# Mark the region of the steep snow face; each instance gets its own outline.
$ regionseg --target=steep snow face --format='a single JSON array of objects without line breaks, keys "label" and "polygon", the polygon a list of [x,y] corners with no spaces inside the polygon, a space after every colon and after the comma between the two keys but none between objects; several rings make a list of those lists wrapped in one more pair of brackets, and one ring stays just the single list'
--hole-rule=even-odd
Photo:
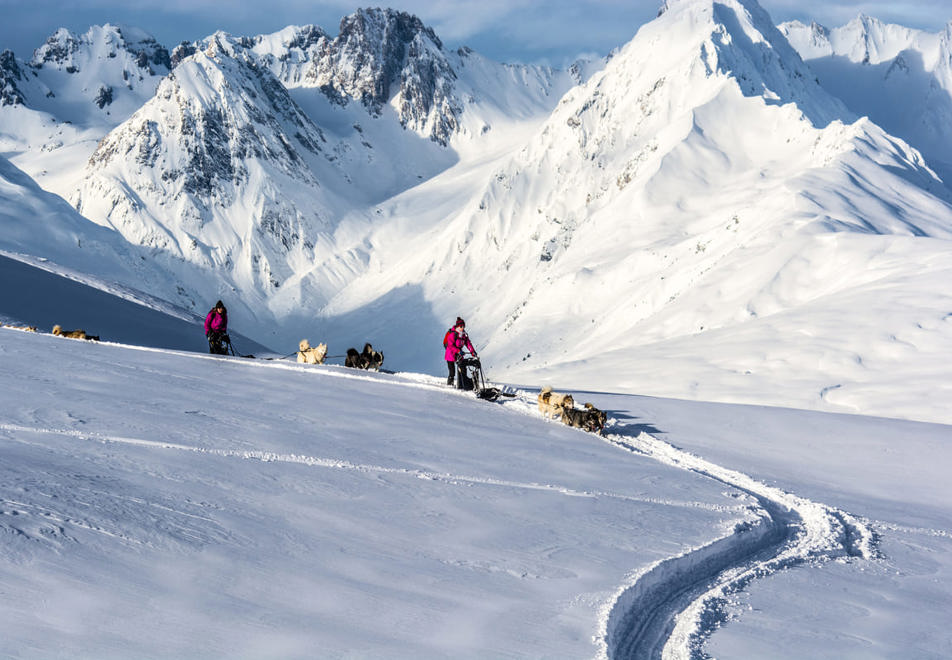
[{"label": "steep snow face", "polygon": [[[866,120],[858,120],[838,101],[825,92],[760,7],[752,2],[672,1],[662,16],[647,26],[586,85],[570,92],[528,146],[493,174],[493,180],[421,249],[409,248],[414,260],[378,249],[373,266],[390,283],[420,284],[437,318],[451,319],[464,310],[481,350],[499,377],[520,381],[570,377],[577,384],[595,389],[613,387],[685,397],[698,396],[699,382],[735,378],[738,400],[766,400],[772,378],[802,379],[805,406],[825,405],[822,390],[862,376],[847,363],[858,351],[845,327],[864,328],[863,355],[906,370],[889,340],[878,340],[867,303],[901,304],[902,294],[877,297],[875,280],[897,277],[910,296],[931,280],[911,256],[917,249],[942,263],[943,247],[952,235],[952,210],[939,196],[945,191],[916,152]],[[342,292],[327,311],[343,315],[375,300],[386,285],[382,276],[369,275]],[[659,375],[671,353],[695,360],[699,381],[666,382]],[[752,361],[741,344],[722,350],[725,337],[756,329],[760,358]],[[944,337],[942,300],[913,312],[936,321],[935,329]],[[806,367],[793,356],[809,343],[827,358]],[[865,291],[863,304],[842,306],[842,295],[857,288]],[[932,335],[918,362],[934,360],[940,342]],[[895,256],[870,271],[871,255],[896,249]],[[400,203],[409,208],[421,207],[410,194]],[[898,333],[908,319],[895,318]]]},{"label": "steep snow face", "polygon": [[883,23],[876,19],[861,15],[846,25],[831,30],[817,25],[807,26],[798,22],[784,23],[780,29],[816,73],[826,89],[843,100],[855,113],[868,116],[890,133],[902,138],[922,152],[927,161],[947,184],[952,180],[952,137],[948,130],[952,117],[952,25],[937,34]]},{"label": "steep snow face", "polygon": [[128,240],[221,274],[218,280],[241,288],[250,304],[266,306],[263,301],[274,294],[286,280],[321,260],[332,219],[346,204],[340,196],[355,192],[332,164],[333,155],[321,130],[305,115],[274,76],[243,49],[234,47],[224,35],[216,35],[208,46],[181,62],[160,86],[154,98],[102,141],[89,161],[84,182],[71,199],[78,210],[91,219],[118,229]]},{"label": "steep snow face", "polygon": [[[42,190],[34,181],[4,158],[0,157],[0,245],[0,253],[125,299],[142,303],[181,318],[187,316],[183,309],[195,306],[195,299],[204,300],[218,292],[200,277],[197,268],[176,268],[162,255],[131,245],[115,230],[99,226],[80,215],[62,198]],[[38,307],[66,309],[69,301],[53,301],[33,302]],[[40,320],[28,316],[18,320],[36,325]],[[30,296],[44,297],[47,292],[28,290]],[[109,322],[102,319],[90,325],[102,327]],[[164,302],[145,292],[160,292]],[[11,290],[7,297],[7,303],[16,295]],[[181,286],[181,282],[191,282],[187,289]],[[68,319],[60,317],[56,322],[67,323]]]}]

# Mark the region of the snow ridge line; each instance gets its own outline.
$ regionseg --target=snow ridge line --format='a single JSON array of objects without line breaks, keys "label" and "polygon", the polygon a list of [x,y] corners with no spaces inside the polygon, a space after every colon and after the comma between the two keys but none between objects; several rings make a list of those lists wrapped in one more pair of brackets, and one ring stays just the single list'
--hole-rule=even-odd
[{"label": "snow ridge line", "polygon": [[123,444],[149,448],[169,449],[222,457],[255,460],[268,463],[290,463],[318,467],[367,473],[404,475],[424,480],[437,481],[450,484],[455,483],[553,492],[564,496],[597,498],[601,497],[657,505],[725,512],[749,508],[711,505],[706,503],[634,496],[597,490],[580,490],[558,485],[443,473],[419,469],[392,467],[355,463],[339,459],[331,459],[305,455],[279,453],[255,450],[230,450],[193,446],[177,443],[107,435],[71,429],[38,428],[7,424],[0,424],[0,432],[48,434],[70,437],[96,442]]},{"label": "snow ridge line", "polygon": [[708,657],[702,647],[716,629],[732,617],[727,608],[730,596],[742,590],[752,581],[789,567],[810,562],[818,563],[841,558],[876,558],[876,536],[868,523],[831,507],[805,499],[759,482],[747,475],[715,464],[681,450],[645,432],[635,437],[613,434],[606,436],[606,440],[622,448],[654,459],[671,466],[694,472],[747,493],[757,499],[764,512],[755,525],[739,525],[732,534],[705,546],[656,563],[631,577],[606,607],[601,618],[603,627],[599,640],[601,657],[673,660],[697,660]]}]

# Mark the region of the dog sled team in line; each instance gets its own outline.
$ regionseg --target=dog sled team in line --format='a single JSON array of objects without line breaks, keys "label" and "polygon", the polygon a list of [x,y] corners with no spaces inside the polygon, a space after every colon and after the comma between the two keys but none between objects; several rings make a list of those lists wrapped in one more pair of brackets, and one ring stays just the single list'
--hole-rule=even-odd
[{"label": "dog sled team in line", "polygon": [[[606,413],[596,408],[590,403],[585,403],[583,409],[575,409],[572,394],[556,394],[551,387],[545,386],[538,396],[538,405],[545,418],[559,418],[567,425],[595,433],[602,434],[607,418]],[[448,370],[447,385],[453,386],[455,375],[457,387],[461,389],[475,389],[467,374],[467,367],[474,366],[479,369],[478,357],[470,339],[465,330],[465,321],[458,316],[455,323],[444,336],[443,342]],[[472,357],[464,357],[463,348],[467,349]]]},{"label": "dog sled team in line", "polygon": [[[235,354],[227,331],[228,321],[227,310],[220,299],[207,314],[204,325],[205,333],[209,346],[209,353],[226,355],[230,352]],[[345,367],[379,371],[382,366],[384,358],[383,354],[374,350],[370,343],[366,343],[362,352],[349,348],[345,357]],[[297,362],[307,364],[323,364],[327,358],[327,346],[324,342],[312,347],[307,339],[302,339],[299,343],[299,348],[297,352]]]},{"label": "dog sled team in line", "polygon": [[538,408],[545,418],[550,419],[560,418],[562,422],[569,426],[596,433],[602,435],[607,419],[607,414],[590,403],[585,403],[583,408],[579,409],[575,408],[573,395],[569,394],[562,394],[554,392],[550,386],[544,386],[538,397]]},{"label": "dog sled team in line", "polygon": [[[58,324],[53,326],[51,334],[58,336],[75,339],[81,339],[93,341],[99,341],[100,337],[96,335],[92,335],[87,333],[81,329],[66,331]],[[30,332],[38,332],[37,326],[19,326],[0,323],[0,327],[4,327]]]},{"label": "dog sled team in line", "polygon": [[[447,366],[447,386],[454,386],[459,389],[476,391],[478,397],[494,400],[502,394],[498,388],[484,387],[478,355],[465,329],[465,321],[458,316],[456,321],[443,337],[444,356]],[[551,387],[545,386],[538,396],[538,407],[546,419],[559,419],[566,425],[602,435],[607,419],[607,414],[587,402],[582,409],[575,408],[573,395],[554,392]],[[211,353],[226,354],[230,343],[227,333],[227,310],[219,300],[206,317],[205,330]],[[348,349],[345,362],[345,367],[380,371],[385,355],[373,349],[371,343],[366,343],[361,353],[354,348]],[[324,364],[328,350],[325,342],[312,347],[307,339],[301,339],[297,353],[297,362],[307,364]]]}]

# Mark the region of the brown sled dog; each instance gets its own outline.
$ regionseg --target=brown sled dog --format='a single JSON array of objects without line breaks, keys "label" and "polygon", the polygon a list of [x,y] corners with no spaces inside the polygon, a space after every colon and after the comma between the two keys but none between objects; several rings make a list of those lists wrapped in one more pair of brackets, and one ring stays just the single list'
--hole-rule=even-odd
[{"label": "brown sled dog", "polygon": [[297,354],[297,362],[309,364],[323,364],[325,360],[327,352],[327,344],[321,343],[314,347],[310,346],[308,339],[302,339],[299,344],[299,350]]},{"label": "brown sled dog", "polygon": [[87,334],[84,330],[80,329],[68,331],[64,331],[59,324],[53,326],[52,333],[54,335],[70,338],[91,340],[95,341],[99,341],[99,336],[91,335]]},{"label": "brown sled dog", "polygon": [[538,397],[538,406],[545,418],[554,418],[562,415],[564,407],[572,408],[574,405],[574,400],[571,394],[563,394],[555,393],[550,386],[544,386]]}]

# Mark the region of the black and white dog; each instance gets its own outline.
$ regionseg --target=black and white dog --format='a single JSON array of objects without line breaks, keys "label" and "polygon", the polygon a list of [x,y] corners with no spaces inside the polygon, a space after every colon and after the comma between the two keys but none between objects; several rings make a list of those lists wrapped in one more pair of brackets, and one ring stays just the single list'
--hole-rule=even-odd
[{"label": "black and white dog", "polygon": [[349,348],[346,355],[345,362],[346,367],[369,370],[379,371],[384,360],[384,356],[382,352],[375,351],[370,343],[366,343],[361,354],[354,348]]},{"label": "black and white dog", "polygon": [[603,411],[596,408],[590,403],[585,403],[583,409],[577,409],[573,407],[566,407],[562,409],[562,420],[567,425],[602,435],[607,419],[607,414]]}]

